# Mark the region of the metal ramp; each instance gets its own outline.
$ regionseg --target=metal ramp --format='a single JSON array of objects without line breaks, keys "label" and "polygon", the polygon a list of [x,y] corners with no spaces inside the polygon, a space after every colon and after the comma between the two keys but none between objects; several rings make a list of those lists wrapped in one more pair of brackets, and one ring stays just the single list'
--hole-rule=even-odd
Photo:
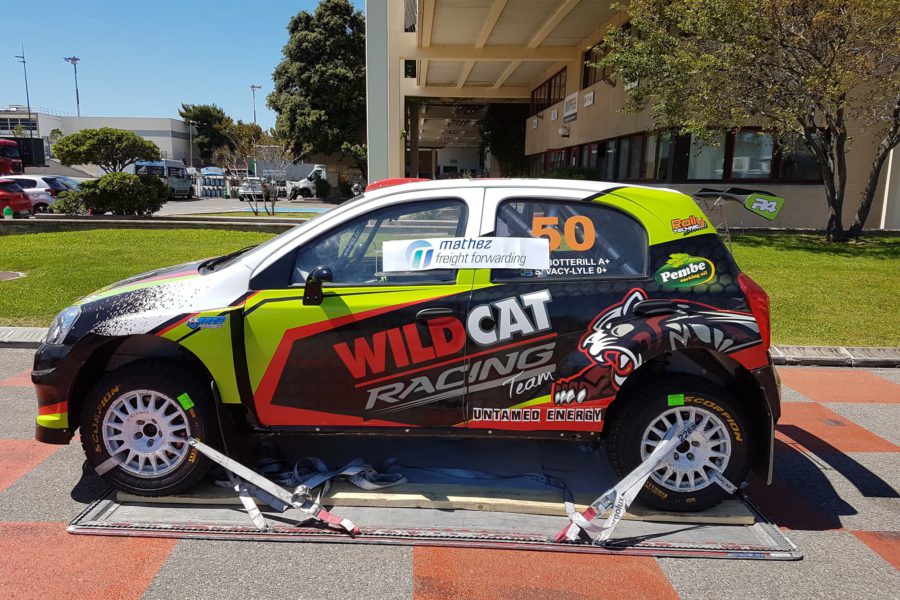
[{"label": "metal ramp", "polygon": [[[514,478],[517,473],[542,472],[563,479],[572,491],[579,509],[617,481],[602,450],[591,451],[584,445],[562,442],[511,440],[449,440],[336,436],[286,440],[281,444],[285,456],[305,456],[314,453],[331,466],[362,455],[375,465],[388,458],[396,459],[410,483],[385,490],[365,492],[338,483],[321,502],[357,524],[361,533],[355,537],[316,524],[296,508],[280,513],[261,507],[270,529],[261,532],[253,524],[232,491],[211,485],[184,496],[148,499],[109,492],[89,506],[70,523],[69,531],[74,534],[238,540],[391,544],[492,548],[635,555],[772,560],[798,560],[803,555],[746,497],[739,496],[708,512],[663,514],[635,505],[604,546],[586,542],[556,543],[553,535],[570,523],[562,507],[562,492],[537,485],[533,480]],[[494,480],[456,480],[435,467],[473,469],[498,475]]]}]

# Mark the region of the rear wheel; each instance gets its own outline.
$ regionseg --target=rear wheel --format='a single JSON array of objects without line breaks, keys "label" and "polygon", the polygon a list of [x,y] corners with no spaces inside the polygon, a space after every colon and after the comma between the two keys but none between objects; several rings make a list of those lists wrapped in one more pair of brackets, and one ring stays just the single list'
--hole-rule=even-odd
[{"label": "rear wheel", "polygon": [[748,438],[750,421],[741,402],[721,387],[698,378],[682,376],[672,376],[661,382],[634,390],[630,397],[620,399],[626,403],[615,412],[608,426],[606,438],[610,462],[620,476],[624,476],[649,456],[671,427],[677,423],[694,422],[698,424],[697,429],[671,453],[667,455],[652,474],[638,496],[643,502],[661,510],[674,511],[701,511],[718,504],[730,495],[716,480],[721,477],[735,485],[741,485],[749,471],[750,453]]},{"label": "rear wheel", "polygon": [[35,214],[42,213],[40,214],[51,212],[49,211],[49,207],[48,205],[43,203],[38,203],[40,204],[36,204],[33,208],[33,213]]},{"label": "rear wheel", "polygon": [[88,460],[100,475],[118,489],[139,495],[156,496],[180,493],[188,489],[201,479],[211,463],[186,441],[190,436],[214,445],[218,444],[219,434],[211,392],[206,380],[184,366],[169,361],[147,360],[133,363],[105,375],[86,397],[80,421],[82,444]]}]

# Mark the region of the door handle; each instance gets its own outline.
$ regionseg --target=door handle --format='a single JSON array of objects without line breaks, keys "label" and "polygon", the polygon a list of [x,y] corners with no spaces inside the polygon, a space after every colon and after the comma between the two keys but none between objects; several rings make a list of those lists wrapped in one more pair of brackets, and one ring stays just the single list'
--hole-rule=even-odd
[{"label": "door handle", "polygon": [[421,323],[424,324],[431,320],[455,316],[456,312],[452,309],[443,307],[436,307],[432,308],[421,309],[416,315],[416,320]]}]

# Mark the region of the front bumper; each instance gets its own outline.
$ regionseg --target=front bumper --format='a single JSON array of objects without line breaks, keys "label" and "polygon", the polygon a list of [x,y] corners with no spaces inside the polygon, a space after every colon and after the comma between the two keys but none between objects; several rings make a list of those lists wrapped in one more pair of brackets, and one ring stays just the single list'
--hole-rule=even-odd
[{"label": "front bumper", "polygon": [[75,427],[69,421],[69,404],[71,392],[83,362],[73,346],[46,344],[40,346],[35,354],[34,365],[31,377],[35,388],[38,406],[38,415],[36,421],[35,439],[44,443],[57,444],[68,444],[73,436]]}]

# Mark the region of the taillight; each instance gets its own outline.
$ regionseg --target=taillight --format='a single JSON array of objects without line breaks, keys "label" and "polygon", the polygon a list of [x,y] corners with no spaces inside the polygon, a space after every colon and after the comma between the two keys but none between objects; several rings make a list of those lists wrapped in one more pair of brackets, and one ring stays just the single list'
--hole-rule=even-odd
[{"label": "taillight", "polygon": [[759,326],[761,336],[766,350],[770,347],[771,339],[770,306],[770,301],[768,295],[754,280],[744,273],[740,273],[737,277],[738,282],[746,297],[750,309]]},{"label": "taillight", "polygon": [[53,188],[48,188],[48,192],[51,197],[57,197],[59,192],[59,191]]}]

